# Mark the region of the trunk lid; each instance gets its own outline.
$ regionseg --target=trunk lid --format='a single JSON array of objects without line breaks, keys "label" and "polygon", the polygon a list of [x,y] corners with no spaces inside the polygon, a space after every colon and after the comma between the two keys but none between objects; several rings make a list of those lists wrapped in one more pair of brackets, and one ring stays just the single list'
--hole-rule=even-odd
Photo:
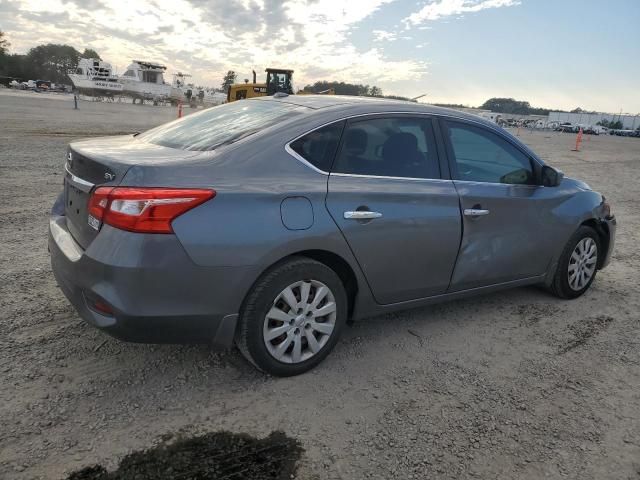
[{"label": "trunk lid", "polygon": [[92,223],[88,213],[88,202],[94,188],[98,186],[118,186],[128,170],[135,165],[154,165],[183,160],[197,155],[199,153],[174,149],[140,141],[131,135],[114,137],[106,137],[81,141],[70,144],[65,167],[64,200],[67,229],[82,248],[86,249],[99,231],[99,225]]}]

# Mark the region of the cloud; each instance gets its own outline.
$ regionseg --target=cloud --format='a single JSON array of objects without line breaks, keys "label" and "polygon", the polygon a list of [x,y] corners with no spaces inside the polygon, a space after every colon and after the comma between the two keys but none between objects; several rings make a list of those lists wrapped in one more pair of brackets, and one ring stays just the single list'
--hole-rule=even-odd
[{"label": "cloud", "polygon": [[375,41],[394,41],[397,39],[397,35],[395,33],[386,31],[384,30],[373,30],[372,32]]},{"label": "cloud", "polygon": [[[2,23],[11,40],[13,52],[22,53],[39,43],[68,43],[80,50],[90,46],[122,73],[133,57],[167,64],[169,73],[177,71],[192,73],[195,83],[218,86],[226,70],[236,70],[239,79],[250,78],[252,69],[256,70],[262,80],[265,67],[287,67],[295,70],[294,78],[297,88],[319,80],[333,80],[374,84],[399,80],[416,81],[422,78],[428,68],[426,62],[395,52],[392,57],[381,44],[354,41],[351,34],[364,21],[372,17],[395,0],[354,0],[337,6],[335,0],[227,0],[220,2],[204,0],[48,0],[44,3],[30,0],[0,0],[0,16],[9,18]],[[381,41],[392,41],[400,18],[396,15],[385,30],[379,28],[375,38]]]},{"label": "cloud", "polygon": [[487,9],[513,6],[520,4],[520,0],[437,0],[429,3],[416,12],[415,12],[402,20],[408,27],[420,25],[428,21],[436,20],[445,17],[467,13],[472,13]]},{"label": "cloud", "polygon": [[110,8],[103,0],[62,0],[62,4],[72,4],[83,9],[95,11],[96,10],[105,10]]}]

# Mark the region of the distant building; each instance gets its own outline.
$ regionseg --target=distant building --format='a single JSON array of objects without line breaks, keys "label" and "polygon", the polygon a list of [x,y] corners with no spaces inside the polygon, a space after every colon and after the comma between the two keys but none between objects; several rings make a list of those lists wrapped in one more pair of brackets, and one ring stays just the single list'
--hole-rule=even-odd
[{"label": "distant building", "polygon": [[617,114],[599,113],[576,113],[554,112],[550,112],[548,118],[548,122],[570,123],[573,125],[579,125],[594,126],[600,121],[605,120],[612,122],[621,121],[624,129],[634,130],[640,127],[640,115]]}]

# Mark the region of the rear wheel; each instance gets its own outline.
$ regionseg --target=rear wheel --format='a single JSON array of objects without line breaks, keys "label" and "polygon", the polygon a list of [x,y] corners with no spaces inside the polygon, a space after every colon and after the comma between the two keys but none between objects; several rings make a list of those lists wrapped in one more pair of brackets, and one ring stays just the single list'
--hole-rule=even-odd
[{"label": "rear wheel", "polygon": [[336,344],[347,316],[347,296],[343,285],[337,274],[324,264],[307,258],[298,257],[277,265],[263,275],[256,283],[245,301],[241,314],[236,340],[239,349],[248,360],[261,370],[277,376],[291,376],[306,372],[321,362]]},{"label": "rear wheel", "polygon": [[551,288],[552,292],[559,297],[569,299],[578,297],[588,290],[595,278],[597,271],[597,266],[601,244],[598,234],[591,227],[581,226],[569,240],[560,258]]}]

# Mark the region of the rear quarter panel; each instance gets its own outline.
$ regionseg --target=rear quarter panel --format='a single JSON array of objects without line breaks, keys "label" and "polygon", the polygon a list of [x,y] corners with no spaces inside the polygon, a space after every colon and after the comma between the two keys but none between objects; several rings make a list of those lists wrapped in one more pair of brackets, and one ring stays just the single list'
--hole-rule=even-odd
[{"label": "rear quarter panel", "polygon": [[[201,182],[216,190],[215,198],[177,218],[173,223],[174,230],[185,250],[194,263],[204,266],[238,267],[255,266],[262,271],[285,257],[306,250],[324,250],[338,255],[350,265],[356,276],[362,294],[368,294],[368,287],[346,242],[326,209],[327,175],[315,171],[300,162],[285,151],[284,146],[289,136],[278,139],[263,139],[233,150],[208,164],[181,173],[192,181],[196,172]],[[281,208],[284,200],[289,198],[308,199],[312,215],[309,228],[288,228],[283,221]]]},{"label": "rear quarter panel", "polygon": [[[286,152],[285,144],[303,133],[335,119],[331,112],[323,112],[316,115],[296,117],[294,124],[278,125],[219,151],[204,152],[179,163],[149,164],[131,167],[122,182],[123,186],[162,186],[212,188],[217,192],[215,198],[178,217],[172,224],[175,233],[188,256],[195,264],[208,267],[255,267],[259,273],[287,256],[306,250],[321,250],[336,254],[349,264],[358,282],[358,303],[369,305],[371,297],[370,290],[350,249],[326,208],[327,175],[315,171]],[[295,225],[285,226],[282,215],[283,200],[292,198],[308,200],[312,217],[307,229]],[[241,287],[248,291],[253,281]]]}]

